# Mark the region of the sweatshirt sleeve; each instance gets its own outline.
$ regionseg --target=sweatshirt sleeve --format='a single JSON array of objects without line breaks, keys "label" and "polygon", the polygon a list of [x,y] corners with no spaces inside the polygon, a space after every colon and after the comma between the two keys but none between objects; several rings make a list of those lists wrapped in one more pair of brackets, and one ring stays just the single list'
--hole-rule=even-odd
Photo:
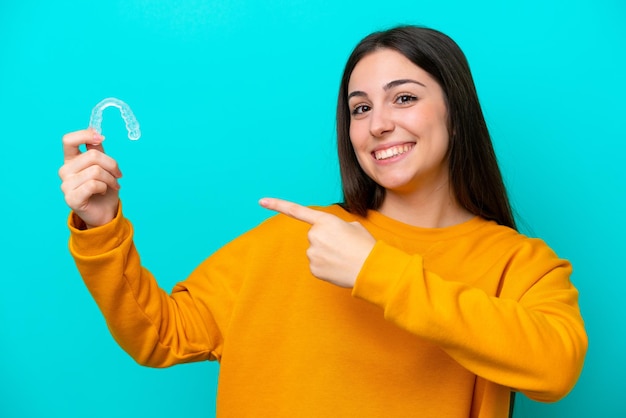
[{"label": "sweatshirt sleeve", "polygon": [[140,364],[155,367],[165,367],[180,363],[212,359],[216,359],[221,343],[221,333],[210,312],[206,312],[187,289],[177,286],[170,296],[160,288],[151,273],[141,266],[140,258],[133,243],[133,227],[123,216],[120,208],[115,219],[101,227],[85,230],[82,221],[72,213],[69,220],[70,234],[69,247],[82,278],[104,316],[111,333],[120,346]]},{"label": "sweatshirt sleeve", "polygon": [[485,281],[497,283],[499,297],[492,296],[481,287],[457,281],[449,281],[426,269],[422,255],[408,254],[381,241],[377,242],[360,272],[353,290],[354,296],[380,306],[384,311],[385,318],[410,332],[439,346],[460,364],[477,375],[496,383],[524,393],[534,400],[549,402],[562,398],[572,389],[581,371],[587,347],[587,338],[578,306],[578,293],[569,280],[571,266],[567,261],[558,259],[552,251],[538,240],[528,240],[496,268],[486,273]]}]

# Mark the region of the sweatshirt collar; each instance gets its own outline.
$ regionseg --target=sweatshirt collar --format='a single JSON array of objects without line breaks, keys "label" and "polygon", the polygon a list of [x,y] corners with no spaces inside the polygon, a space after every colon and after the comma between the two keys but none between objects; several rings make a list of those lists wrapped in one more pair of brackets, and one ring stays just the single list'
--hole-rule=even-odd
[{"label": "sweatshirt collar", "polygon": [[493,221],[488,221],[478,216],[476,216],[465,222],[452,226],[440,228],[426,228],[409,225],[386,216],[377,211],[369,210],[365,221],[370,223],[393,234],[405,237],[411,239],[430,240],[437,241],[451,239],[470,233],[480,228],[489,224],[494,223]]}]

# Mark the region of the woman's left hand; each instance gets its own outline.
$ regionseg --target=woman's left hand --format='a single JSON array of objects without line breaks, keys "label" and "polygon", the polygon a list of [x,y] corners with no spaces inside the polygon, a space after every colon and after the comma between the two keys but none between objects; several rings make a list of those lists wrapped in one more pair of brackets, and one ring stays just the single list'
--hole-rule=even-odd
[{"label": "woman's left hand", "polygon": [[263,198],[258,202],[265,208],[280,212],[295,219],[305,222],[311,225],[308,235],[310,244],[307,253],[312,274],[318,278],[341,287],[352,288],[365,261],[377,241],[359,222],[346,222],[334,215],[316,210],[288,201],[272,198]]}]

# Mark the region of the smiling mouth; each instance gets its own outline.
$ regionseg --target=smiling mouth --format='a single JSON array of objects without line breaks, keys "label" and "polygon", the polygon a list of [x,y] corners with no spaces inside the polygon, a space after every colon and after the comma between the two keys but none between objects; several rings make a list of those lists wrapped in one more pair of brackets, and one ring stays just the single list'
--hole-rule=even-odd
[{"label": "smiling mouth", "polygon": [[382,150],[374,151],[372,154],[376,160],[380,161],[392,158],[403,154],[411,150],[416,144],[411,143],[409,144],[404,144],[395,146]]}]

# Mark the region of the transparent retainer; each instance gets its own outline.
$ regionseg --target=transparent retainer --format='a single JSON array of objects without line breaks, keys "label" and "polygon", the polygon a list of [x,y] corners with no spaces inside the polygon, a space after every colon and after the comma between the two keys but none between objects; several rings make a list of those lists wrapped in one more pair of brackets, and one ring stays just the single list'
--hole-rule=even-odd
[{"label": "transparent retainer", "polygon": [[132,140],[138,140],[141,135],[139,124],[134,114],[129,106],[124,102],[116,98],[106,98],[98,103],[92,110],[90,120],[89,126],[101,135],[101,128],[103,117],[102,113],[105,108],[112,106],[117,107],[120,111],[121,116],[125,123],[128,134],[128,138]]}]

